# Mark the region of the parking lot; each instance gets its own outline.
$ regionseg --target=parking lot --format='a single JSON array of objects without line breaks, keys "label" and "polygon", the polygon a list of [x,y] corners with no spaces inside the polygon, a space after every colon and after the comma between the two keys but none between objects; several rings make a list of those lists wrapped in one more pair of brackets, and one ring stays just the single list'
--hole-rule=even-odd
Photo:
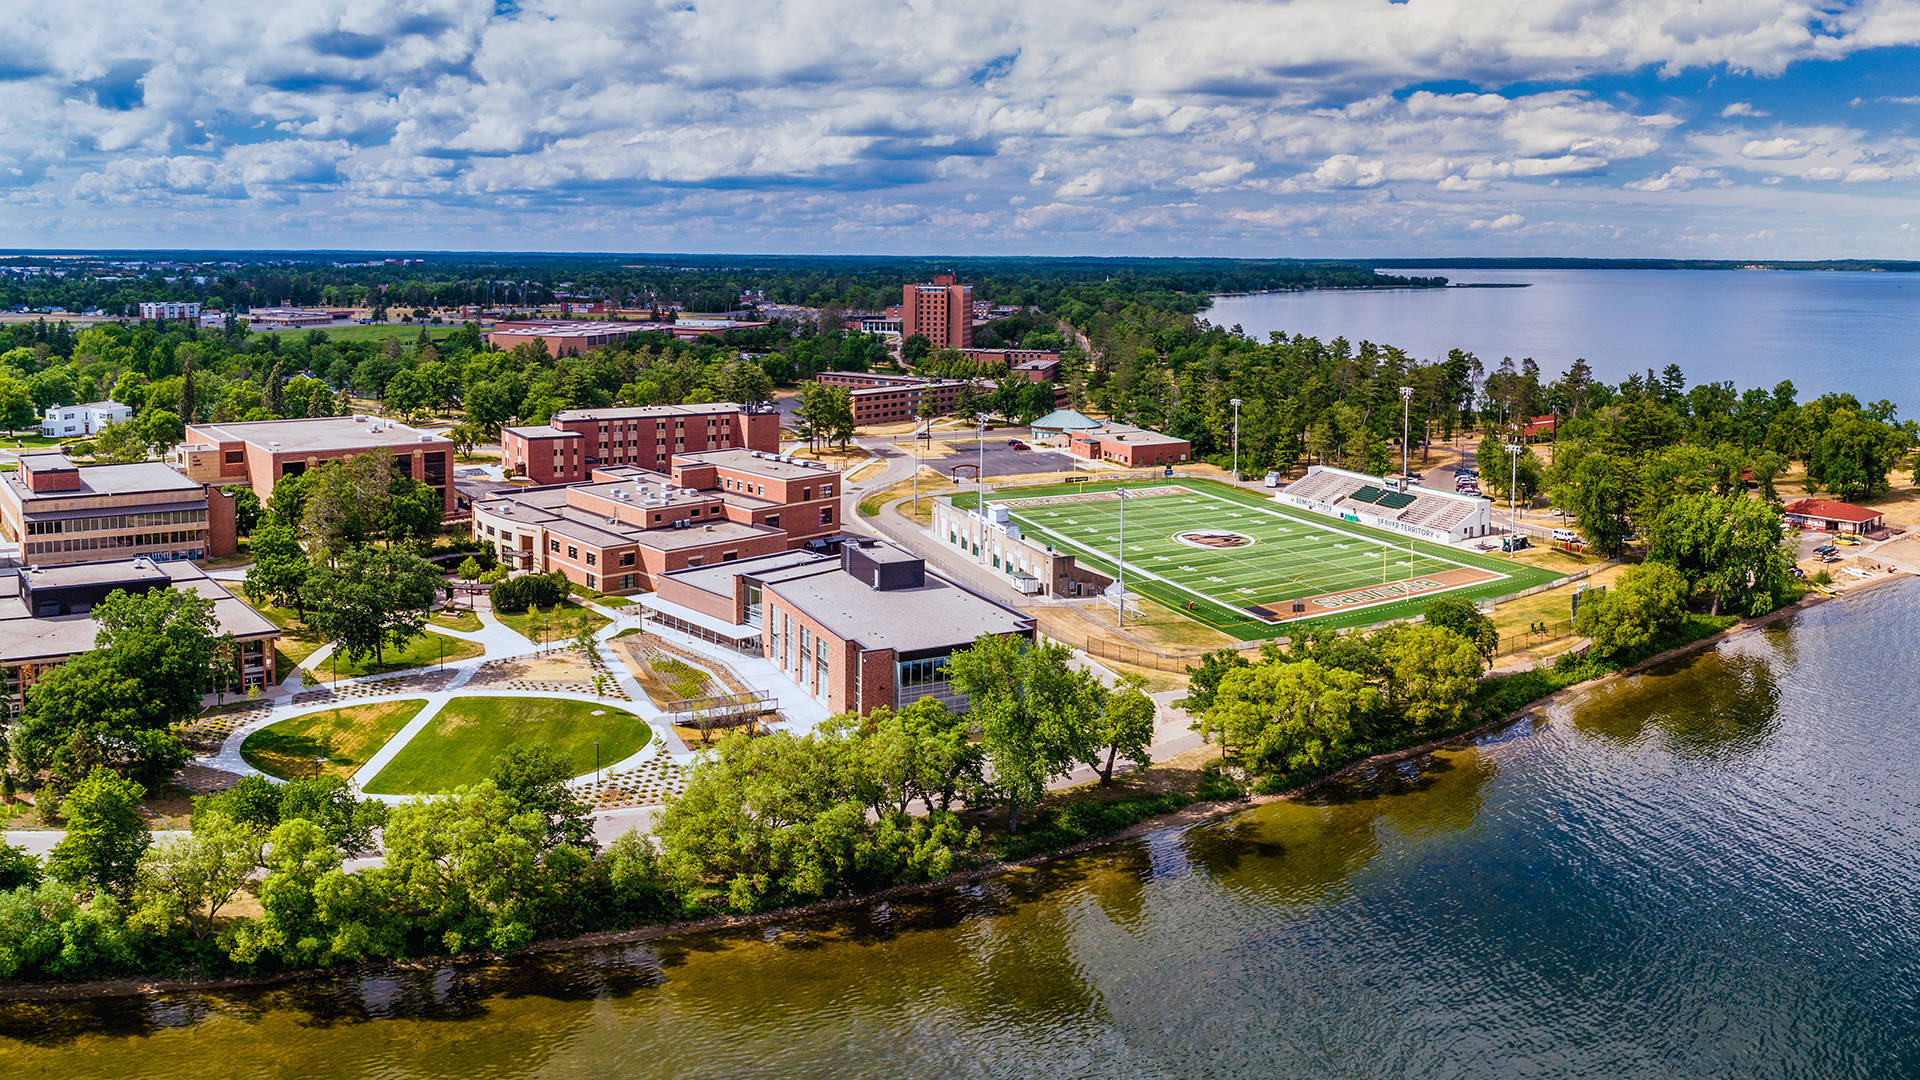
[{"label": "parking lot", "polygon": [[[1007,445],[1007,438],[990,437],[985,441],[984,468],[988,477],[1007,476],[1066,471],[1074,469],[1074,459],[1064,453],[1041,449],[1016,450]],[[975,466],[982,462],[979,440],[974,439],[961,442],[947,442],[951,452],[942,456],[926,458],[926,464],[950,476],[954,475],[957,467],[965,466],[959,473],[964,478],[972,478]],[[898,447],[904,452],[912,453],[911,442],[902,442]]]}]

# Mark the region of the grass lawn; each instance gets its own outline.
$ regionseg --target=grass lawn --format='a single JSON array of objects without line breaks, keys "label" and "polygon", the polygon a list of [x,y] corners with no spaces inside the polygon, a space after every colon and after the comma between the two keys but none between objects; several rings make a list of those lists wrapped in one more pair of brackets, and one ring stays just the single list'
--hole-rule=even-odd
[{"label": "grass lawn", "polygon": [[311,632],[293,609],[267,606],[260,606],[255,609],[282,630],[282,636],[275,641],[275,663],[279,681],[284,682],[305,659],[326,643]]},{"label": "grass lawn", "polygon": [[548,643],[564,642],[572,638],[584,627],[596,632],[609,623],[608,618],[568,600],[557,617],[549,610],[532,610],[518,614],[503,614],[496,612],[496,619],[536,643],[544,641]]},{"label": "grass lawn", "polygon": [[[1129,589],[1235,638],[1252,641],[1282,635],[1299,623],[1338,627],[1367,625],[1414,615],[1434,596],[1448,591],[1476,599],[1509,595],[1562,577],[1554,571],[1429,542],[1280,505],[1271,498],[1200,478],[1053,485],[991,492],[990,500],[1006,505],[1025,530],[1111,575],[1121,541],[1121,501],[1112,492],[1124,486],[1131,494],[1126,501],[1125,558]],[[1302,602],[1310,617],[1291,619],[1294,601]],[[954,495],[955,505],[971,506],[977,494]]]},{"label": "grass lawn", "polygon": [[[242,758],[251,766],[276,777],[290,779],[325,774],[349,778],[426,705],[425,700],[411,699],[332,709],[284,720],[250,734],[241,747]],[[324,756],[325,764],[316,764]]]},{"label": "grass lawn", "polygon": [[330,681],[415,668],[432,667],[443,661],[452,662],[479,656],[484,652],[484,645],[428,631],[411,641],[401,650],[387,649],[382,660],[377,662],[370,656],[357,661],[350,661],[339,655],[337,663],[331,658],[312,673],[316,681]]},{"label": "grass lawn", "polygon": [[466,632],[479,632],[482,628],[482,623],[477,614],[469,610],[451,611],[442,610],[433,614],[430,619],[431,625]]},{"label": "grass lawn", "polygon": [[462,697],[450,701],[364,788],[379,794],[431,794],[478,782],[487,775],[496,756],[516,745],[545,744],[569,758],[577,776],[594,770],[596,740],[600,765],[608,766],[638,752],[652,740],[650,728],[638,716],[607,703],[518,697]]},{"label": "grass lawn", "polygon": [[631,598],[626,596],[607,595],[586,587],[577,583],[570,583],[570,594],[585,601],[607,607],[623,607],[632,603]]},{"label": "grass lawn", "polygon": [[[397,336],[410,345],[418,336],[423,324],[416,324],[360,325],[315,328],[326,335],[327,340],[337,342],[380,342]],[[304,340],[310,329],[297,329],[254,332],[251,337],[256,340],[268,337],[284,335],[291,339]],[[431,339],[437,341],[444,340],[458,330],[459,325],[427,326]]]}]

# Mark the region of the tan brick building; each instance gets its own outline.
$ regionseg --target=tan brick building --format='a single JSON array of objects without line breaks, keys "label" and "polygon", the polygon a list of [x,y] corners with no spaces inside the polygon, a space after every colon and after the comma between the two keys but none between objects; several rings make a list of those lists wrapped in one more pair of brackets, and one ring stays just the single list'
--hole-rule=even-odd
[{"label": "tan brick building", "polygon": [[161,462],[149,462],[80,466],[59,452],[22,453],[18,470],[0,477],[0,539],[18,546],[21,563],[48,566],[144,556],[159,562],[203,560],[233,554],[236,549],[234,498]]},{"label": "tan brick building", "polygon": [[322,463],[378,449],[393,453],[397,473],[427,484],[442,498],[444,516],[454,517],[456,492],[452,480],[453,443],[447,438],[389,420],[363,415],[354,416],[188,425],[184,441],[174,451],[175,464],[191,479],[214,485],[247,484],[264,504],[281,478],[300,474]]}]

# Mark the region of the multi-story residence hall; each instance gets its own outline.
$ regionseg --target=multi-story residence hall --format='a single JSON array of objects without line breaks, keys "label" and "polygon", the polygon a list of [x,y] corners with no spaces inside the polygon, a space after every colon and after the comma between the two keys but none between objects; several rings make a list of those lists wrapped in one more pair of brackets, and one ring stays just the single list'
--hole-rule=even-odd
[{"label": "multi-story residence hall", "polygon": [[671,572],[662,578],[656,593],[639,601],[649,621],[763,657],[833,713],[901,707],[930,696],[962,709],[966,702],[951,689],[946,670],[948,658],[983,635],[1034,637],[1034,619],[930,572],[919,557],[875,539],[847,538],[836,553],[802,550]]},{"label": "multi-story residence hall", "polygon": [[245,483],[264,503],[280,478],[299,474],[326,461],[350,457],[369,450],[384,449],[394,454],[396,472],[427,484],[442,498],[444,516],[454,516],[456,491],[452,482],[452,441],[394,421],[363,415],[336,417],[187,425],[184,441],[175,450],[175,464],[192,480],[221,485]]},{"label": "multi-story residence hall", "polygon": [[588,482],[506,491],[474,503],[473,536],[494,546],[503,562],[516,570],[563,571],[570,580],[598,591],[616,593],[653,588],[660,575],[674,569],[733,561],[782,552],[839,530],[839,471],[825,466],[744,449],[675,454],[666,473],[625,465],[597,466]]},{"label": "multi-story residence hall", "polygon": [[198,592],[213,602],[218,632],[233,635],[235,646],[234,666],[226,675],[226,687],[235,694],[276,684],[273,642],[281,633],[278,627],[189,562],[158,563],[139,557],[50,567],[31,567],[0,572],[0,718],[23,708],[26,691],[45,671],[94,646],[98,628],[90,613],[93,606],[117,589],[140,595],[155,589],[176,588]]},{"label": "multi-story residence hall", "polygon": [[216,558],[236,551],[234,499],[159,462],[77,466],[60,452],[23,453],[17,472],[0,475],[0,537],[19,546],[20,560],[27,565],[45,566],[97,561],[139,555],[160,562]]},{"label": "multi-story residence hall", "polygon": [[508,427],[502,431],[502,463],[508,475],[524,475],[538,485],[581,482],[600,465],[628,465],[661,472],[677,455],[720,449],[745,449],[771,454],[779,450],[779,417],[772,405],[712,404],[565,410],[555,414],[547,425]]}]

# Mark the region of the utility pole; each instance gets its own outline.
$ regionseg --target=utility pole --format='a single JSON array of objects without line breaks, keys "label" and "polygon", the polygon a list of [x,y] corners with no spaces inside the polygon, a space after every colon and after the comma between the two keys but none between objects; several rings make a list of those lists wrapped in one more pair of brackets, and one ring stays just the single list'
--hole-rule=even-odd
[{"label": "utility pole", "polygon": [[1239,417],[1242,400],[1238,398],[1229,400],[1233,410],[1233,449],[1232,453],[1233,469],[1233,480],[1237,484],[1241,479],[1238,467],[1238,455]]},{"label": "utility pole", "polygon": [[1517,558],[1517,541],[1520,534],[1516,508],[1517,500],[1517,463],[1518,455],[1524,448],[1521,444],[1510,442],[1504,446],[1510,456],[1510,483],[1509,487],[1510,507],[1510,526],[1512,534],[1509,545],[1510,558]]},{"label": "utility pole", "polygon": [[1413,393],[1413,387],[1403,386],[1399,388],[1403,401],[1402,478],[1409,475],[1408,459],[1410,430],[1410,399]]}]

